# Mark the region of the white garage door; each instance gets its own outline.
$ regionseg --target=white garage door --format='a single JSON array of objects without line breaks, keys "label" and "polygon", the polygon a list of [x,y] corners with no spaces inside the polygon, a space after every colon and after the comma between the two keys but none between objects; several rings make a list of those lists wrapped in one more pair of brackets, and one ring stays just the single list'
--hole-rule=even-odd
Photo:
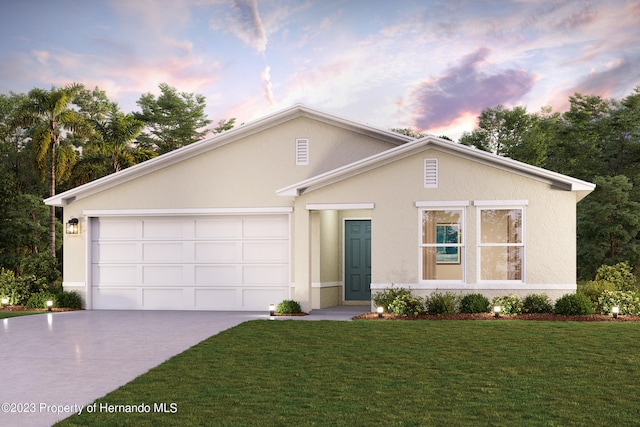
[{"label": "white garage door", "polygon": [[92,307],[96,309],[162,309],[185,310],[267,310],[269,304],[289,298],[289,215],[158,217],[105,217],[92,219],[91,241]]}]

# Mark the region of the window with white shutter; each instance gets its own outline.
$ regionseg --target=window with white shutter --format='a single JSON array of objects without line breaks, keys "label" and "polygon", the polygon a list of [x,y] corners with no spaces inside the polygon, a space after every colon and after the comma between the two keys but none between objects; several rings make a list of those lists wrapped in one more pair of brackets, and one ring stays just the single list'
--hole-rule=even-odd
[{"label": "window with white shutter", "polygon": [[296,139],[296,165],[309,165],[309,139]]},{"label": "window with white shutter", "polygon": [[424,188],[438,188],[438,158],[424,158]]}]

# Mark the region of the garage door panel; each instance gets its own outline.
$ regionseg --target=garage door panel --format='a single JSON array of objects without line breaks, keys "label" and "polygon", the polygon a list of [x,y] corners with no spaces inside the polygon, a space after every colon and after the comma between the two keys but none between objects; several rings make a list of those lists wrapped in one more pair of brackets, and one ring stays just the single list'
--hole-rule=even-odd
[{"label": "garage door panel", "polygon": [[243,283],[247,284],[264,286],[265,285],[274,285],[286,283],[286,279],[288,276],[288,270],[287,266],[281,265],[248,265],[243,267]]},{"label": "garage door panel", "polygon": [[195,245],[195,261],[198,262],[223,263],[233,262],[237,260],[242,246],[240,242],[211,242],[203,243],[197,242]]},{"label": "garage door panel", "polygon": [[185,258],[183,253],[184,249],[184,243],[143,243],[143,261],[152,262],[165,262],[178,263],[183,262]]},{"label": "garage door panel", "polygon": [[145,309],[159,309],[182,308],[183,304],[183,289],[143,289],[142,299],[142,303]]},{"label": "garage door panel", "polygon": [[183,283],[184,267],[182,266],[143,266],[143,278],[142,285],[178,285]]},{"label": "garage door panel", "polygon": [[138,283],[138,268],[134,265],[101,265],[99,266],[95,266],[92,270],[94,284],[97,284],[101,286],[120,285],[132,285]]},{"label": "garage door panel", "polygon": [[146,217],[123,218],[109,217],[90,221],[91,229],[93,308],[160,309],[262,310],[270,303],[276,303],[289,296],[289,244],[289,215],[237,215],[224,216]]},{"label": "garage door panel", "polygon": [[138,260],[138,244],[135,242],[104,242],[98,243],[94,242],[92,245],[92,250],[95,255],[100,258],[102,262],[134,262]]},{"label": "garage door panel", "polygon": [[281,242],[276,241],[274,242],[247,242],[243,244],[243,261],[252,262],[260,261],[261,262],[287,262],[288,258],[288,242],[280,241]]}]

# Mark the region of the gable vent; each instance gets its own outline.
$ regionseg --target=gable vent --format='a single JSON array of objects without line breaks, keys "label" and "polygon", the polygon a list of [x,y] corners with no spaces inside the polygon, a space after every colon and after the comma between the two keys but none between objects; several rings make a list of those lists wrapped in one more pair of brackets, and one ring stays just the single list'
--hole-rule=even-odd
[{"label": "gable vent", "polygon": [[438,188],[438,158],[425,158],[424,161],[424,188]]},{"label": "gable vent", "polygon": [[309,139],[296,139],[296,165],[308,165],[309,161]]}]

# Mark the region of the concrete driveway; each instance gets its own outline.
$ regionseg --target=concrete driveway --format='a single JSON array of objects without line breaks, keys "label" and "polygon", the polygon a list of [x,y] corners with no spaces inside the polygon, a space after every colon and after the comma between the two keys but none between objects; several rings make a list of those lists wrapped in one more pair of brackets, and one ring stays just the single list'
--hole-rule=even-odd
[{"label": "concrete driveway", "polygon": [[[203,340],[247,320],[268,319],[268,313],[243,312],[165,311],[76,311],[0,319],[0,425],[23,426],[48,426],[75,413],[90,403]],[[298,320],[348,320],[355,315],[369,311],[369,307],[346,307],[323,310],[315,310],[308,316],[291,318]]]}]

